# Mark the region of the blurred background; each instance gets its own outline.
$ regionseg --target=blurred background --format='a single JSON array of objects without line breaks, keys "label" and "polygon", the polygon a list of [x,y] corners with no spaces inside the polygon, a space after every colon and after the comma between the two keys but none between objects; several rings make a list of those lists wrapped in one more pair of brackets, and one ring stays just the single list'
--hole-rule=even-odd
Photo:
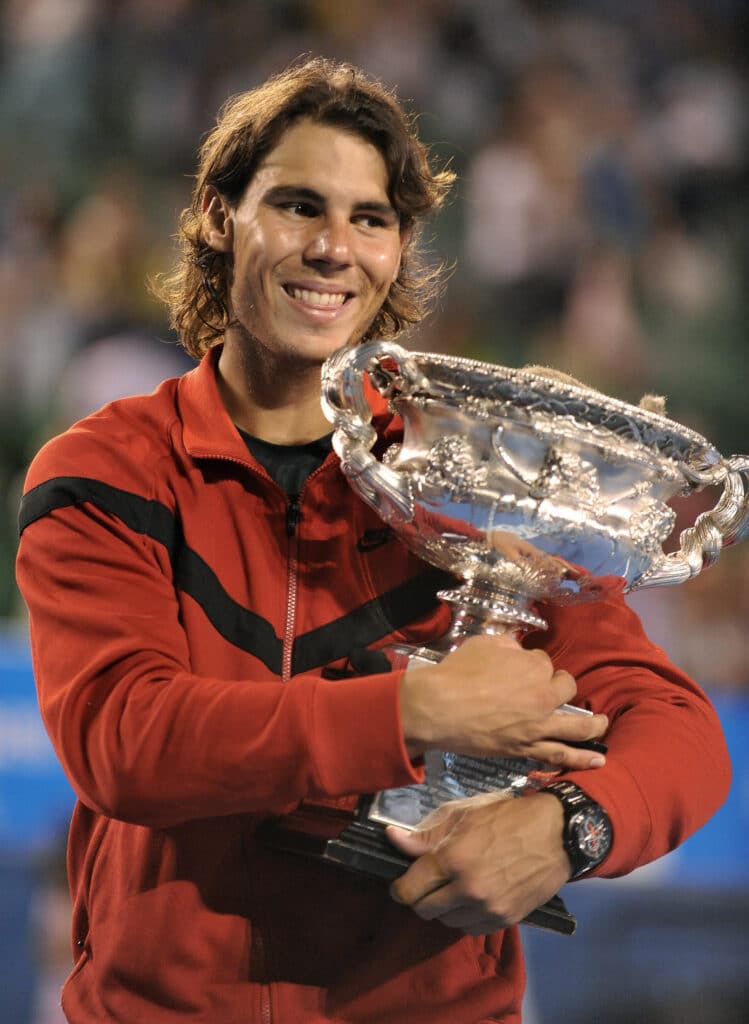
[{"label": "blurred background", "polygon": [[[0,865],[0,1004],[6,1024],[60,1024],[59,989],[68,969],[68,906],[62,851],[71,798],[37,717],[22,605],[13,580],[17,504],[26,464],[43,441],[113,397],[150,390],[161,379],[190,368],[145,284],[148,274],[169,269],[177,214],[188,201],[197,145],[226,97],[259,82],[304,52],[348,59],[386,81],[419,116],[421,135],[461,176],[452,204],[428,229],[434,256],[455,266],[441,307],[407,342],[415,348],[456,352],[510,365],[544,362],[631,402],[650,391],[667,396],[667,412],[708,436],[726,454],[749,451],[747,340],[749,237],[747,205],[749,83],[745,58],[747,0],[345,0],[216,0],[3,0],[0,4]],[[735,1024],[749,1021],[749,753],[749,542],[691,584],[632,597],[652,636],[710,692],[724,723],[736,767],[732,795],[716,818],[680,850],[625,880],[572,886],[566,895],[581,924],[573,940],[524,929],[529,965],[527,1024]],[[715,498],[698,494],[681,513],[684,525]]]}]

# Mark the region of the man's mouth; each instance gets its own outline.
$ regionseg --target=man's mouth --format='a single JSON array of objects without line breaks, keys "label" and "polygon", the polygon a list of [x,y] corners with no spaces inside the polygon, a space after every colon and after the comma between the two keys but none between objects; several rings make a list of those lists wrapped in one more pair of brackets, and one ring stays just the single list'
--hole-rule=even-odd
[{"label": "man's mouth", "polygon": [[294,299],[309,305],[331,307],[339,307],[343,305],[350,296],[348,292],[323,292],[305,288],[298,287],[287,283],[284,287],[285,291]]}]

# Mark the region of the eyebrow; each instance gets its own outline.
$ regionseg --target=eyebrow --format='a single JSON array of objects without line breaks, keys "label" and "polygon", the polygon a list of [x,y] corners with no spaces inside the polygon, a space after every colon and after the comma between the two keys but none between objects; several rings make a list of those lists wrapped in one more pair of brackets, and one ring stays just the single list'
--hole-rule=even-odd
[{"label": "eyebrow", "polygon": [[[303,200],[324,206],[326,201],[324,196],[315,190],[305,186],[285,185],[279,185],[270,188],[265,194],[263,198],[265,202],[274,202],[298,200]],[[354,209],[365,210],[382,215],[384,217],[392,217],[399,221],[398,211],[389,203],[378,200],[361,200],[353,203]]]}]

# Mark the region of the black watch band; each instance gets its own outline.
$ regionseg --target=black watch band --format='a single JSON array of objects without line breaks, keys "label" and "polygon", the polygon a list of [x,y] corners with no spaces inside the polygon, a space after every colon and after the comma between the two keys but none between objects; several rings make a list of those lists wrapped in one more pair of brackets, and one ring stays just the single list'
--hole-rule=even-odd
[{"label": "black watch band", "polygon": [[601,863],[609,853],[613,838],[613,830],[608,814],[602,806],[592,799],[575,783],[564,781],[554,781],[541,791],[551,793],[560,800],[564,813],[563,843],[573,870],[569,880],[575,880]]}]

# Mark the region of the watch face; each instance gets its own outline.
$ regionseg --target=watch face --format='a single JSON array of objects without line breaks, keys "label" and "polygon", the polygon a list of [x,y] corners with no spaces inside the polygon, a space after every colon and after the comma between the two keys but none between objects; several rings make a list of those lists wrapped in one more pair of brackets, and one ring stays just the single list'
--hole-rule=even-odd
[{"label": "watch face", "polygon": [[581,812],[576,818],[574,823],[577,843],[581,852],[592,864],[596,864],[604,858],[609,850],[611,842],[611,828],[606,812],[597,808]]}]

